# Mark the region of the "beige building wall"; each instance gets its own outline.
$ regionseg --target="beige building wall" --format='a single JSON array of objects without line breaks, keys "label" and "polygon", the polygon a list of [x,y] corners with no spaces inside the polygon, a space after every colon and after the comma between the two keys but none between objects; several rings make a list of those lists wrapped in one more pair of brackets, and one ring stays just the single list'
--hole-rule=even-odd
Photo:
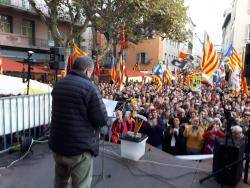
[{"label": "beige building wall", "polygon": [[126,60],[126,68],[128,69],[132,69],[136,63],[137,59],[137,57],[136,57],[138,53],[147,53],[149,57],[150,63],[145,65],[143,64],[139,64],[141,69],[142,70],[146,70],[150,71],[152,70],[154,66],[156,66],[159,62],[164,60],[163,55],[163,39],[162,41],[161,37],[157,37],[154,39],[148,39],[141,42],[136,45],[132,43],[129,43],[128,47],[126,50],[127,59]]},{"label": "beige building wall", "polygon": [[233,44],[240,54],[242,54],[246,44],[247,43],[250,41],[249,37],[250,13],[250,1],[248,0],[236,0],[235,3],[236,10],[235,13],[235,19],[233,27],[234,33],[233,40]]},{"label": "beige building wall", "polygon": [[223,37],[223,45],[222,43],[223,49],[223,53],[225,54],[230,44],[233,44],[233,47],[237,50],[239,54],[242,54],[246,45],[246,43],[250,43],[250,0],[234,0],[232,4],[231,15],[230,23],[228,25],[224,30]]},{"label": "beige building wall", "polygon": [[1,14],[12,17],[12,24],[13,32],[11,33],[0,32],[0,45],[10,46],[17,47],[23,47],[28,48],[30,47],[29,40],[26,35],[24,37],[22,30],[22,26],[23,20],[29,20],[34,22],[35,29],[34,30],[34,38],[36,45],[35,47],[42,49],[48,49],[47,43],[48,41],[48,30],[47,26],[40,21],[39,17],[31,14],[23,14],[22,12],[5,10],[6,9],[1,9]]}]

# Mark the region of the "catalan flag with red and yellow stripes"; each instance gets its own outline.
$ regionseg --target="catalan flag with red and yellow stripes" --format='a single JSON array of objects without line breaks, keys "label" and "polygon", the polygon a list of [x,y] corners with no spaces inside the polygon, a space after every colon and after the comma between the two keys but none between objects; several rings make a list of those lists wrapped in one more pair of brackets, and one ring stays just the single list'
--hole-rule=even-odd
[{"label": "catalan flag with red and yellow stripes", "polygon": [[243,64],[241,59],[237,52],[233,47],[232,45],[231,45],[228,50],[226,54],[226,58],[227,56],[229,61],[228,64],[229,62],[229,66],[232,71],[233,73],[237,65],[240,72],[242,71],[242,66]]},{"label": "catalan flag with red and yellow stripes", "polygon": [[115,64],[112,57],[111,59],[110,57],[111,71],[110,73],[111,79],[113,82],[114,83],[116,83],[117,79],[116,72]]},{"label": "catalan flag with red and yellow stripes", "polygon": [[162,89],[163,83],[163,79],[161,75],[151,75],[151,78],[155,80],[156,80],[157,84],[156,92],[157,91],[158,92]]},{"label": "catalan flag with red and yellow stripes", "polygon": [[172,73],[167,67],[166,69],[166,80],[169,85],[172,85]]},{"label": "catalan flag with red and yellow stripes", "polygon": [[123,82],[125,71],[125,67],[124,63],[123,54],[120,54],[119,61],[119,83],[122,84]]},{"label": "catalan flag with red and yellow stripes", "polygon": [[76,57],[81,56],[87,56],[87,53],[80,49],[74,41],[72,44],[73,51],[73,55]]},{"label": "catalan flag with red and yellow stripes", "polygon": [[120,52],[119,63],[119,81],[120,87],[123,83],[123,82],[125,74],[125,63],[124,56],[125,50],[124,52],[126,45],[125,30],[125,22],[122,23],[121,32],[120,44],[121,46]]},{"label": "catalan flag with red and yellow stripes", "polygon": [[201,71],[205,74],[209,76],[210,76],[218,69],[219,65],[219,58],[216,49],[215,50],[214,46],[210,40],[209,36],[206,34],[204,46],[204,50],[203,57],[201,63]]}]

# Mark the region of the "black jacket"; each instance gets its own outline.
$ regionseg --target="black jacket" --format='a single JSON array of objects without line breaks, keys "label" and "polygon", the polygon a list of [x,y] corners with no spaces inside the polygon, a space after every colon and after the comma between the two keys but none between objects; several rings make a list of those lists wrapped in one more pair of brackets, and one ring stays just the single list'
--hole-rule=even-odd
[{"label": "black jacket", "polygon": [[147,143],[148,143],[153,146],[156,147],[162,145],[163,141],[163,135],[164,127],[162,122],[159,118],[158,121],[158,122],[157,126],[153,126],[153,127],[151,126],[146,122],[143,124],[140,130],[141,133],[149,135],[148,136],[148,138]]},{"label": "black jacket", "polygon": [[99,149],[99,128],[107,124],[107,114],[106,109],[99,91],[96,86],[92,83],[88,77],[73,69],[65,78],[57,82],[52,92],[52,110],[51,131],[49,141],[50,148],[56,153],[67,156],[79,155],[87,151],[95,156],[98,155]]},{"label": "black jacket", "polygon": [[[185,128],[184,126],[180,126],[179,130],[179,134],[177,135],[176,131],[175,133],[173,127],[168,127],[165,132],[164,137],[165,135],[164,142],[164,146],[166,146],[162,149],[165,149],[163,150],[174,155],[182,155],[186,154],[186,140],[184,136],[183,135]],[[175,147],[173,148],[172,149],[171,144],[172,136],[174,136],[176,141]]]}]

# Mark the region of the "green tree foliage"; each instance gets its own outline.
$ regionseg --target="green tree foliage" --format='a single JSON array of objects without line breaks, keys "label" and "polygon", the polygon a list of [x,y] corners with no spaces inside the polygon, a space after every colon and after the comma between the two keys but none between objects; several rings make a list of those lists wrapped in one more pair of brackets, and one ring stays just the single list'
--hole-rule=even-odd
[{"label": "green tree foliage", "polygon": [[91,21],[92,25],[98,31],[104,35],[107,41],[107,46],[106,50],[103,55],[105,55],[105,52],[109,52],[113,45],[113,50],[115,50],[114,46],[119,43],[122,22],[124,21],[126,25],[126,39],[131,42],[136,43],[144,39],[150,38],[156,35],[176,41],[181,42],[186,40],[186,34],[185,25],[187,20],[186,11],[183,0],[113,0],[90,0],[84,1],[78,0],[82,2],[79,2],[84,10],[89,10],[90,8],[90,13],[87,13]]},{"label": "green tree foliage", "polygon": [[[104,34],[108,42],[111,38],[115,39],[119,36],[120,30],[123,20],[126,24],[127,39],[133,42],[139,41],[157,34],[163,37],[180,42],[185,40],[186,33],[185,29],[185,25],[187,20],[186,13],[186,9],[183,0],[115,0],[91,0],[92,12],[96,12],[96,14],[91,16],[90,17],[93,26],[97,28],[97,30]],[[84,1],[82,5],[84,9],[88,9],[90,5],[88,1]]]},{"label": "green tree foliage", "polygon": [[[63,46],[67,46],[72,39],[77,38],[80,34],[86,30],[90,23],[95,29],[104,35],[107,41],[107,51],[108,51],[119,42],[121,27],[123,20],[126,24],[126,36],[127,40],[136,43],[144,39],[152,37],[154,35],[159,35],[165,38],[180,42],[186,39],[185,25],[187,20],[186,9],[184,6],[184,0],[28,0],[34,9],[48,27],[49,28],[56,43]],[[59,26],[61,21],[65,21],[66,25],[69,30],[69,35],[65,35]]]},{"label": "green tree foliage", "polygon": [[[49,29],[56,44],[62,46],[67,46],[73,39],[78,37],[82,33],[86,30],[89,24],[89,18],[87,15],[85,10],[83,10],[78,1],[64,0],[29,0],[29,2],[35,11],[40,17],[42,21],[46,24]],[[64,33],[66,27],[69,32]],[[64,28],[59,26],[64,24]]]}]

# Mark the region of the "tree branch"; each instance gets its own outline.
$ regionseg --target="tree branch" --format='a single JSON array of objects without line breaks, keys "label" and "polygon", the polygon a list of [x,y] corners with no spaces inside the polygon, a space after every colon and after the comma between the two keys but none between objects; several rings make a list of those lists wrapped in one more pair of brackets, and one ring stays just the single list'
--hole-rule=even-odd
[{"label": "tree branch", "polygon": [[74,25],[73,27],[73,31],[72,33],[68,38],[66,42],[66,44],[70,43],[75,37],[83,33],[84,32],[85,32],[89,25],[89,21],[90,21],[89,17],[86,17],[86,18],[82,26],[80,26]]},{"label": "tree branch", "polygon": [[106,49],[105,50],[99,57],[99,61],[101,62],[111,50],[112,48],[112,44],[110,41],[107,45]]},{"label": "tree branch", "polygon": [[48,26],[49,26],[50,22],[47,18],[45,14],[38,8],[36,6],[36,2],[33,0],[28,0],[30,4],[35,11],[39,16],[44,23]]}]

